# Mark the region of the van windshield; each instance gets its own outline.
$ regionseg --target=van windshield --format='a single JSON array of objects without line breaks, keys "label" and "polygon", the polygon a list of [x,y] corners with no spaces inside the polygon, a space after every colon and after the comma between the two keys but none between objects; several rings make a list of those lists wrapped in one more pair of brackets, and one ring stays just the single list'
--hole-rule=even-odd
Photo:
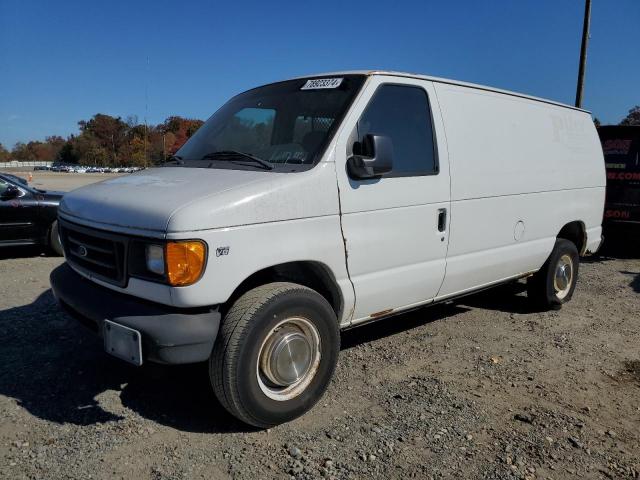
[{"label": "van windshield", "polygon": [[308,78],[277,83],[250,90],[233,98],[212,115],[175,155],[173,163],[187,167],[239,169],[258,169],[282,172],[292,172],[310,169],[319,161],[334,132],[365,80],[364,75],[342,75],[344,76]]}]

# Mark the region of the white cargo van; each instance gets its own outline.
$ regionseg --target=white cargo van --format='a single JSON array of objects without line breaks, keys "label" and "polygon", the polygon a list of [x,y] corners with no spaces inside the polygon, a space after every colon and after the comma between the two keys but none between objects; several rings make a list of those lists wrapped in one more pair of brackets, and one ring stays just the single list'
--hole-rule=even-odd
[{"label": "white cargo van", "polygon": [[59,209],[60,234],[67,262],[51,273],[52,290],[64,308],[101,335],[107,352],[139,366],[144,361],[170,363],[209,362],[210,382],[222,405],[242,421],[263,428],[290,420],[310,409],[326,390],[338,359],[341,329],[393,316],[407,310],[452,299],[493,285],[528,277],[528,293],[539,305],[554,308],[571,299],[576,283],[580,256],[594,251],[600,246],[605,186],[605,169],[599,139],[589,113],[550,101],[460,82],[403,73],[372,71],[328,74],[274,83],[239,94],[217,111],[166,165],[84,187],[64,196]]}]

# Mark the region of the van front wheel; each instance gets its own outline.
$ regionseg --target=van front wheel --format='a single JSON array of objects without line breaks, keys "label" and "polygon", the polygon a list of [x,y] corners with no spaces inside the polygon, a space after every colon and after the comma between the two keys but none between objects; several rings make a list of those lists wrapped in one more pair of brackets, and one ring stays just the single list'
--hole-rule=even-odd
[{"label": "van front wheel", "polygon": [[245,423],[262,428],[266,428],[289,421],[305,413],[321,398],[330,381],[337,362],[340,342],[339,331],[335,313],[325,298],[313,290],[294,283],[278,282],[264,285],[247,292],[234,303],[224,319],[209,362],[209,373],[211,384],[220,403],[233,415]]},{"label": "van front wheel", "polygon": [[574,292],[578,276],[579,262],[579,254],[574,243],[565,239],[557,239],[552,253],[539,271],[528,279],[527,286],[528,297],[539,307],[557,309],[570,300]]}]

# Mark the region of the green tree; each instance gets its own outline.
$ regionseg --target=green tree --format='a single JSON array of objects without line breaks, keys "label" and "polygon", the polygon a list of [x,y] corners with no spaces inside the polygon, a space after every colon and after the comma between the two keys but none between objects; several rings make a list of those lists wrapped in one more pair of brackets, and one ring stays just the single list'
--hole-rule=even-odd
[{"label": "green tree", "polygon": [[79,164],[79,158],[77,153],[74,147],[74,142],[75,138],[71,135],[68,140],[64,144],[59,151],[55,161],[66,164]]},{"label": "green tree", "polygon": [[126,143],[126,135],[129,127],[121,118],[98,113],[92,117],[89,121],[83,121],[78,122],[81,132],[78,139],[84,137],[85,143],[91,143],[91,148],[84,149],[86,153],[93,152],[87,159],[92,163],[99,158],[106,162],[117,165],[125,161],[122,154]]},{"label": "green tree", "polygon": [[147,157],[150,151],[150,147],[149,142],[142,137],[138,136],[134,136],[131,140],[129,144],[130,152],[129,159],[128,163],[137,166],[145,166],[147,163]]},{"label": "green tree", "polygon": [[86,165],[106,166],[111,165],[117,165],[116,160],[113,155],[95,135],[87,132],[82,132],[79,136],[75,138],[74,146],[73,150],[78,159],[78,163]]}]

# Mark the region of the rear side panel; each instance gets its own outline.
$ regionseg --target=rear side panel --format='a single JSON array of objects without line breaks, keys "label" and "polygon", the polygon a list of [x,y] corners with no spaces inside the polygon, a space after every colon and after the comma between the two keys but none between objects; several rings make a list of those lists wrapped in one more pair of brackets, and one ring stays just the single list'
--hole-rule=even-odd
[{"label": "rear side panel", "polygon": [[518,97],[459,86],[435,83],[443,117],[449,150],[452,195],[450,241],[447,262],[447,272],[440,296],[444,297],[539,269],[551,251],[558,233],[564,224],[574,221],[583,221],[591,245],[597,245],[600,239],[605,187],[604,163],[596,131],[590,116],[584,112]]}]

